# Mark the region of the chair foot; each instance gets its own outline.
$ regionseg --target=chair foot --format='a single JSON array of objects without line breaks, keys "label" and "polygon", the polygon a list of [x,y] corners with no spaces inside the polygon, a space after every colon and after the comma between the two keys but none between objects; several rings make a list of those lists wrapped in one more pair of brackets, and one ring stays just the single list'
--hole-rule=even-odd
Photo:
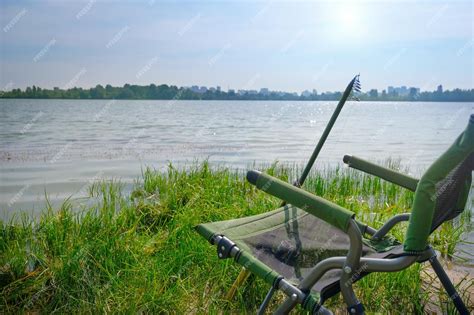
[{"label": "chair foot", "polygon": [[436,254],[430,258],[429,261],[432,267],[446,291],[450,298],[453,302],[456,308],[461,315],[468,314],[470,313],[461,298],[457,292],[454,286],[438,260]]},{"label": "chair foot", "polygon": [[363,315],[364,313],[364,309],[363,304],[359,302],[360,303],[351,306],[347,308],[349,314],[355,314],[359,315],[359,314]]},{"label": "chair foot", "polygon": [[321,305],[317,311],[313,313],[315,314],[313,315],[333,315],[333,312],[329,310],[323,306]]}]

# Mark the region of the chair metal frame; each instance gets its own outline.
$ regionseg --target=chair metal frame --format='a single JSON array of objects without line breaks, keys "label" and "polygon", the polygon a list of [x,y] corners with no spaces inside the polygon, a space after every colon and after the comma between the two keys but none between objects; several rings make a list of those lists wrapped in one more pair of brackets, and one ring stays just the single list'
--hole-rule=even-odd
[{"label": "chair metal frame", "polygon": [[[366,274],[374,272],[396,272],[407,268],[413,264],[429,261],[435,272],[460,314],[468,314],[467,308],[438,260],[436,251],[429,246],[424,251],[416,253],[408,253],[392,258],[370,258],[362,257],[362,236],[367,235],[374,239],[379,239],[386,235],[395,226],[399,223],[409,220],[411,214],[403,213],[394,216],[388,220],[377,230],[367,225],[361,229],[361,223],[354,218],[350,219],[346,233],[349,238],[349,250],[346,256],[331,257],[318,262],[298,285],[293,284],[281,277],[273,284],[259,308],[259,314],[264,314],[274,293],[279,290],[285,293],[287,297],[274,314],[287,314],[299,304],[305,304],[313,286],[329,271],[335,269],[342,270],[339,286],[344,301],[350,314],[364,314],[363,304],[357,299],[352,285]],[[414,186],[406,185],[403,179],[409,178],[405,175],[390,169],[390,176],[387,176],[386,169],[366,161],[357,158],[357,169],[364,171],[372,175],[380,176],[383,170],[383,178],[393,183],[414,191]],[[219,258],[237,258],[241,251],[231,240],[222,235],[214,235],[210,240],[211,244],[218,245]],[[312,309],[312,313],[320,313],[331,314],[323,305],[323,299]],[[256,184],[255,176],[260,176],[261,172],[250,171],[247,177],[251,183]],[[303,194],[308,194],[304,190],[284,183]],[[345,156],[344,161],[351,167],[351,157]],[[278,181],[280,180],[272,178],[272,180]]]},{"label": "chair metal frame", "polygon": [[[362,304],[355,295],[352,284],[361,278],[360,273],[383,272],[396,272],[407,268],[416,262],[421,263],[429,261],[440,281],[460,314],[469,314],[468,310],[437,258],[438,254],[429,245],[425,251],[417,253],[408,253],[402,256],[391,258],[362,258],[362,235],[367,234],[374,239],[379,239],[386,235],[396,224],[409,220],[411,214],[403,213],[394,216],[385,222],[381,228],[377,230],[365,225],[364,231],[360,231],[360,223],[351,218],[347,232],[350,242],[349,250],[347,256],[333,257],[323,260],[316,264],[298,286],[294,286],[284,279],[280,279],[277,285],[271,288],[259,309],[259,314],[263,314],[270,300],[276,289],[280,289],[289,297],[280,305],[274,314],[287,314],[298,304],[304,304],[306,298],[311,289],[326,272],[333,269],[339,269],[343,271],[340,280],[340,288],[343,299],[348,307],[347,309],[350,314],[364,314],[364,309]],[[406,179],[416,184],[417,180],[400,173],[357,158],[357,169],[384,179],[412,191],[416,191],[416,185],[406,185]],[[328,313],[329,311],[324,308],[321,303],[313,309],[313,313]],[[346,155],[343,162],[355,168],[351,163],[353,158]],[[239,248],[234,248],[234,256],[238,254]],[[251,179],[254,175],[246,177]]]}]

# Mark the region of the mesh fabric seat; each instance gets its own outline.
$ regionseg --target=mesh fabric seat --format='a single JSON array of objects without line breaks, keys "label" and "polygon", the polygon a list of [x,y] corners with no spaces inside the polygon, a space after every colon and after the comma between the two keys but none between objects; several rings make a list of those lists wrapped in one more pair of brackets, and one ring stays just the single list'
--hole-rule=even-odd
[{"label": "mesh fabric seat", "polygon": [[[317,263],[329,257],[346,256],[349,248],[349,237],[345,233],[322,220],[294,206],[289,205],[258,215],[238,219],[202,224],[197,227],[198,232],[208,239],[214,235],[223,235],[232,240],[241,249],[252,254],[251,260],[258,260],[277,273],[267,281],[273,283],[280,275],[296,285],[304,278]],[[386,237],[376,242],[364,238],[363,257],[381,258],[397,255],[403,252],[403,246],[394,238]],[[335,270],[327,273],[311,289],[322,302],[339,291],[340,270]],[[258,265],[247,264],[248,268],[259,274]]]}]

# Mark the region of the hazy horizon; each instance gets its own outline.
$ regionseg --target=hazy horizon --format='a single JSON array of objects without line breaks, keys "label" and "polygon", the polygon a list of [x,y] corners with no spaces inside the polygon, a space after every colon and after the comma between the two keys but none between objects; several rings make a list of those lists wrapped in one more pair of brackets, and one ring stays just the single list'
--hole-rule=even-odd
[{"label": "hazy horizon", "polygon": [[474,86],[473,35],[473,4],[469,1],[444,2],[440,1],[426,2],[365,1],[335,2],[312,1],[293,3],[272,1],[239,3],[147,1],[90,1],[69,2],[3,1],[1,5],[1,68],[0,89],[23,88],[34,85],[46,88],[75,86],[87,88],[100,84],[104,85],[122,86],[126,83],[144,85],[152,83],[182,86],[220,86],[224,89],[268,89],[295,92],[315,89],[319,92],[340,90],[354,74],[361,73],[363,91],[373,88],[381,90],[389,86],[412,86],[431,91],[440,83],[446,89],[469,89]]}]

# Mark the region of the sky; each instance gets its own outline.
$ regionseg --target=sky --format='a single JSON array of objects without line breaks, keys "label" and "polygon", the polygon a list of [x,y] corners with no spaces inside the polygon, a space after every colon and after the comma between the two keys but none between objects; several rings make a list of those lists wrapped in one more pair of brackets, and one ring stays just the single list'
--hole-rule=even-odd
[{"label": "sky", "polygon": [[0,5],[0,43],[1,53],[0,91],[35,85],[46,88],[92,87],[98,84],[120,86],[126,83],[145,85],[152,83],[182,86],[220,86],[224,89],[269,89],[296,92],[315,89],[319,92],[341,90],[354,75],[361,73],[362,91],[373,88],[384,89],[389,85],[418,87],[422,90],[434,90],[439,83],[446,89],[461,88],[474,88],[474,10],[472,1],[303,1],[299,2],[267,1],[115,1],[107,0],[19,1],[1,0]]}]

